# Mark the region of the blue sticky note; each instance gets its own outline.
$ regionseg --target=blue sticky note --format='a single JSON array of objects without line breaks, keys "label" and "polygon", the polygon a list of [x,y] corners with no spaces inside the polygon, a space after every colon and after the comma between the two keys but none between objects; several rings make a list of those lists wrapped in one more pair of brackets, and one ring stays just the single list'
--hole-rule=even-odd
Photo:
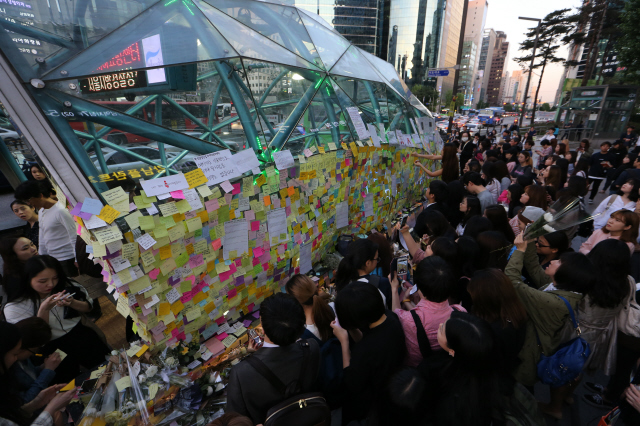
[{"label": "blue sticky note", "polygon": [[215,322],[214,322],[202,332],[202,337],[203,335],[204,340],[208,340],[210,338],[218,331],[219,327]]},{"label": "blue sticky note", "polygon": [[91,214],[99,215],[103,207],[103,205],[99,200],[86,197],[83,202],[81,210],[81,212],[91,213]]}]

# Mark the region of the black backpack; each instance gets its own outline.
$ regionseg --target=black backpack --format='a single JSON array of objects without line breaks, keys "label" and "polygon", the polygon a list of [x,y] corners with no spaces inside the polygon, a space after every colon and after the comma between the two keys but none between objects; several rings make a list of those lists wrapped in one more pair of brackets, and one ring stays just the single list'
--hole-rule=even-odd
[{"label": "black backpack", "polygon": [[268,410],[264,426],[331,426],[331,412],[322,393],[318,392],[302,393],[302,383],[308,368],[310,353],[309,342],[301,339],[298,343],[303,351],[303,360],[298,380],[286,385],[257,357],[251,356],[247,358],[247,362],[271,384],[283,396],[284,400]]}]

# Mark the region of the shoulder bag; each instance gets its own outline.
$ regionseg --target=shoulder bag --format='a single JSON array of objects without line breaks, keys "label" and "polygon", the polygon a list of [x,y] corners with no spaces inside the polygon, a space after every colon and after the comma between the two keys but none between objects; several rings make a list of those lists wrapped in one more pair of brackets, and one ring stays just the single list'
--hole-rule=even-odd
[{"label": "shoulder bag", "polygon": [[[564,302],[568,309],[577,337],[561,345],[552,356],[545,356],[543,352],[537,366],[537,374],[542,383],[547,384],[553,387],[560,387],[570,382],[579,376],[590,354],[590,348],[588,343],[580,337],[581,332],[572,307],[568,301],[560,295],[556,295]],[[539,345],[542,349],[536,329],[536,337]]]},{"label": "shoulder bag", "polygon": [[635,282],[631,276],[629,276],[630,289],[630,293],[626,303],[618,315],[618,330],[629,336],[640,338],[640,306],[636,300],[636,286]]}]

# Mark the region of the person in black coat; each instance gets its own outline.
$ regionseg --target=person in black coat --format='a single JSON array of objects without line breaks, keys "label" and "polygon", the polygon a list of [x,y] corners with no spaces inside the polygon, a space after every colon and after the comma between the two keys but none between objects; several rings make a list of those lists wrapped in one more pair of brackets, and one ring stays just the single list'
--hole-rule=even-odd
[{"label": "person in black coat", "polygon": [[[264,345],[251,356],[260,359],[285,386],[299,379],[305,350],[297,341],[305,330],[305,315],[302,307],[293,296],[283,293],[276,293],[263,301],[260,307],[260,315],[265,335]],[[231,369],[227,391],[227,412],[235,412],[250,417],[254,424],[264,423],[268,410],[286,398],[245,359]],[[307,371],[303,376],[300,387],[301,393],[314,392],[319,371],[320,359],[318,342],[313,339],[305,341],[308,345]],[[249,348],[255,348],[251,342]]]},{"label": "person in black coat", "polygon": [[589,197],[589,204],[593,204],[593,200],[595,197],[601,184],[604,180],[608,172],[612,167],[615,160],[615,156],[609,152],[612,145],[610,142],[603,142],[600,146],[600,152],[595,153],[591,156],[588,177],[592,184],[591,193]]},{"label": "person in black coat", "polygon": [[466,164],[473,156],[476,146],[470,136],[469,132],[465,132],[467,131],[461,133],[459,152],[460,152],[460,170],[463,170]]}]

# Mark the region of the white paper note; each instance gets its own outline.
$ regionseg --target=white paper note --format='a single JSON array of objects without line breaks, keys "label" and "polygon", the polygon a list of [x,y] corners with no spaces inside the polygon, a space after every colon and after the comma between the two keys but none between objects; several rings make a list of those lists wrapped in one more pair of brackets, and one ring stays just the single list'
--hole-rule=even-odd
[{"label": "white paper note", "polygon": [[147,197],[157,196],[155,195],[164,194],[173,191],[181,190],[190,188],[183,174],[177,174],[149,180],[142,181],[140,182],[144,190]]},{"label": "white paper note", "polygon": [[149,234],[143,234],[143,235],[136,239],[135,241],[145,250],[147,250],[157,243],[157,241]]},{"label": "white paper note", "polygon": [[364,140],[370,136],[362,119],[360,115],[360,111],[355,107],[348,107],[346,109],[355,127],[359,139]]},{"label": "white paper note", "polygon": [[284,170],[293,167],[295,164],[293,156],[289,150],[285,150],[276,152],[272,154],[274,160],[276,164],[276,168],[279,170]]},{"label": "white paper note", "polygon": [[248,253],[248,222],[244,219],[235,219],[224,223],[225,234],[223,244],[223,255],[224,259],[229,259],[229,252],[235,251],[238,256],[240,256],[244,253]]},{"label": "white paper note", "polygon": [[344,201],[337,204],[336,209],[336,228],[339,229],[348,226],[348,201]]},{"label": "white paper note", "polygon": [[241,175],[238,171],[232,157],[230,150],[223,150],[193,158],[196,164],[201,169],[208,180],[208,185],[216,184],[237,177]]},{"label": "white paper note", "polygon": [[239,173],[242,174],[246,172],[255,168],[259,168],[260,163],[253,149],[246,149],[233,155],[233,160]]},{"label": "white paper note", "polygon": [[373,194],[369,194],[364,198],[364,203],[365,217],[373,216]]},{"label": "white paper note", "polygon": [[308,271],[312,269],[311,255],[312,243],[307,243],[309,244],[302,245],[300,249],[300,273],[304,274],[308,272]]},{"label": "white paper note", "polygon": [[[289,240],[288,236],[287,227],[286,212],[284,208],[279,208],[267,212],[267,222],[270,241],[275,237],[279,238],[278,239],[278,243],[285,242]],[[287,236],[283,239],[280,239],[281,234],[285,234]]]},{"label": "white paper note", "polygon": [[377,133],[375,125],[371,124],[367,125],[373,143],[375,147],[379,147],[381,146],[381,142],[380,138]]}]

